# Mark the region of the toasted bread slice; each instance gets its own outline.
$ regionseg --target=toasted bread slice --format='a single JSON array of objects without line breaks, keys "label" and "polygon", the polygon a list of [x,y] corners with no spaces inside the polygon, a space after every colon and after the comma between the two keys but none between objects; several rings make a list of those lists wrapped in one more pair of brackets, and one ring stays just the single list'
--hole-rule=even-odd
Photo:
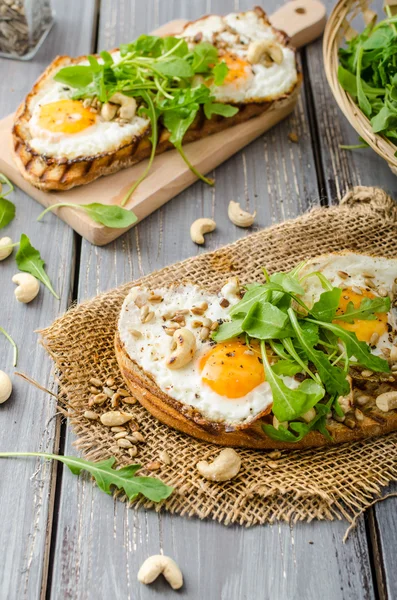
[{"label": "toasted bread slice", "polygon": [[[75,58],[64,56],[55,59],[40,77],[16,112],[12,135],[15,161],[24,178],[36,187],[44,191],[57,190],[67,190],[76,186],[86,184],[104,175],[108,175],[135,164],[147,158],[151,153],[150,132],[149,127],[143,134],[134,136],[122,145],[111,151],[88,156],[84,155],[71,158],[64,156],[56,157],[38,153],[29,145],[32,138],[29,125],[32,115],[32,107],[34,100],[42,91],[60,68],[80,63],[88,57],[82,56]],[[227,118],[216,115],[208,120],[201,110],[184,137],[184,144],[201,139],[248,120],[270,110],[276,110],[287,104],[294,104],[300,87],[302,78],[299,72],[297,79],[287,92],[272,100],[260,100],[242,104],[236,103],[240,111],[235,116]],[[155,153],[159,154],[174,147],[169,141],[169,131],[160,127],[158,145]],[[282,32],[276,32],[281,43],[288,46],[288,38]],[[265,14],[261,9],[255,9],[264,23],[269,24]]]},{"label": "toasted bread slice", "polygon": [[[265,434],[262,428],[262,424],[271,423],[271,417],[263,417],[255,421],[247,428],[228,431],[224,424],[210,421],[189,406],[185,405],[162,392],[150,376],[141,369],[129,356],[117,332],[115,336],[115,350],[118,363],[122,376],[132,395],[155,417],[166,425],[198,439],[222,446],[241,447],[260,449],[301,449],[355,441],[388,433],[397,430],[397,410],[386,413],[381,411],[375,406],[363,413],[363,420],[355,420],[354,427],[333,421],[326,427],[334,440],[330,443],[322,434],[316,431],[309,433],[298,443],[289,443],[274,441]],[[358,389],[353,379],[353,391]]]}]

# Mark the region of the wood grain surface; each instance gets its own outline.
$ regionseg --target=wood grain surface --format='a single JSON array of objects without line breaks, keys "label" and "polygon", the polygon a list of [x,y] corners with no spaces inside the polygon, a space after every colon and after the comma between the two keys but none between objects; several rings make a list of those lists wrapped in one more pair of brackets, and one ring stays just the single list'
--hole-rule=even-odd
[{"label": "wood grain surface", "polygon": [[[369,517],[361,518],[346,544],[341,543],[348,524],[344,521],[301,523],[295,526],[282,524],[246,529],[141,510],[137,512],[99,491],[87,477],[75,478],[67,469],[58,468],[56,478],[47,464],[31,481],[39,463],[24,461],[0,462],[0,495],[5,525],[0,530],[0,545],[8,549],[0,563],[0,598],[31,598],[66,599],[86,600],[171,598],[176,594],[161,580],[146,588],[135,579],[140,565],[149,554],[162,553],[172,555],[184,571],[185,585],[177,596],[194,600],[255,600],[259,599],[286,600],[355,600],[397,597],[397,583],[395,571],[396,499],[389,499],[372,510]],[[349,154],[338,149],[340,143],[353,143],[357,136],[339,112],[329,93],[322,67],[321,45],[319,41],[300,53],[305,80],[304,89],[293,115],[216,169],[214,190],[197,182],[115,242],[104,248],[94,247],[74,234],[52,214],[42,228],[32,221],[40,207],[18,193],[19,217],[4,234],[26,231],[39,246],[56,287],[63,292],[61,305],[45,291],[31,306],[18,307],[12,298],[13,262],[7,261],[0,266],[8,300],[5,314],[1,313],[0,324],[16,337],[22,346],[20,368],[48,386],[51,366],[41,350],[36,350],[33,329],[48,324],[73,298],[80,301],[170,263],[249,235],[252,231],[238,229],[227,219],[227,206],[231,198],[258,214],[253,230],[293,217],[315,205],[336,201],[351,184],[383,185],[394,193],[397,181],[374,153],[361,151]],[[60,51],[79,53],[119,45],[174,18],[196,19],[201,14],[251,8],[249,0],[116,0],[102,0],[98,5],[98,23],[93,2],[68,2],[68,7],[60,0],[56,4],[58,24],[36,59],[27,65],[12,61],[0,61],[0,69],[15,90],[15,98],[4,85],[0,89],[0,116],[13,108],[40,70]],[[16,395],[0,409],[1,450],[52,448],[57,446],[55,422],[47,423],[57,410],[49,397],[19,382]],[[201,215],[216,218],[217,231],[208,235],[205,248],[194,246],[188,234],[190,223]],[[60,429],[61,449],[65,454],[75,454],[72,432],[63,425]],[[11,350],[0,340],[1,361],[11,370]],[[277,0],[269,0],[264,7],[269,13],[277,9]],[[300,142],[292,143],[287,136],[296,131]]]}]

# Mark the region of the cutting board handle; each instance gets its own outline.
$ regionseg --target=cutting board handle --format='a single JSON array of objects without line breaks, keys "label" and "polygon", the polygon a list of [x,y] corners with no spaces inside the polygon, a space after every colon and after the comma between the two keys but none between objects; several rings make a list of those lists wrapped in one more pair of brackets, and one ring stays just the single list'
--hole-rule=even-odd
[{"label": "cutting board handle", "polygon": [[299,48],[317,39],[324,31],[326,20],[326,7],[318,0],[291,0],[285,4],[269,17],[272,25],[276,28],[286,32],[290,38],[293,46]]}]

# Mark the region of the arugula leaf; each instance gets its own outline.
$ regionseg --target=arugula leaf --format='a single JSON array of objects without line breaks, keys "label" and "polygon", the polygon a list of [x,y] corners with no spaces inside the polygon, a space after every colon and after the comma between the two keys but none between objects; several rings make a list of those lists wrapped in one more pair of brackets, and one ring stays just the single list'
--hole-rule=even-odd
[{"label": "arugula leaf", "polygon": [[310,379],[304,380],[297,389],[290,389],[284,382],[281,376],[277,375],[271,367],[267,356],[264,342],[262,340],[261,344],[262,358],[267,381],[270,385],[273,397],[273,402],[272,409],[273,413],[279,421],[289,421],[298,417],[306,412],[320,401],[324,396],[325,392],[324,388],[317,383]]},{"label": "arugula leaf", "polygon": [[3,334],[13,347],[13,364],[14,368],[17,365],[18,353],[17,345],[16,344],[12,337],[1,327],[0,328],[0,333]]},{"label": "arugula leaf", "polygon": [[186,61],[178,57],[170,58],[169,60],[156,63],[155,70],[168,77],[189,78],[193,77],[194,71],[192,67]]},{"label": "arugula leaf", "polygon": [[67,456],[38,452],[0,452],[0,458],[34,456],[57,460],[67,465],[71,472],[76,475],[80,475],[83,470],[88,471],[94,478],[99,488],[107,494],[111,494],[113,487],[124,491],[130,501],[134,500],[140,493],[153,502],[158,502],[169,497],[173,491],[173,488],[164,484],[161,480],[151,477],[136,476],[136,472],[142,467],[138,464],[129,465],[116,470],[112,468],[117,460],[113,457],[109,458],[105,460],[94,462],[72,456]]},{"label": "arugula leaf", "polygon": [[16,210],[14,204],[10,201],[5,198],[0,196],[0,229],[6,226],[14,219]]},{"label": "arugula leaf", "polygon": [[302,368],[297,362],[290,360],[280,360],[275,363],[271,367],[273,371],[276,375],[281,375],[288,376],[292,377],[298,373],[301,372]]},{"label": "arugula leaf", "polygon": [[212,71],[212,72],[214,76],[214,83],[217,87],[223,84],[226,78],[229,71],[229,69],[224,61],[222,61],[215,65]]},{"label": "arugula leaf", "polygon": [[128,227],[137,221],[136,215],[131,211],[120,207],[116,205],[106,205],[99,203],[94,203],[78,205],[72,203],[62,202],[51,206],[50,206],[41,213],[37,219],[39,221],[50,211],[63,207],[70,207],[75,209],[84,211],[87,214],[96,222],[100,223],[108,227],[117,228],[123,228]]},{"label": "arugula leaf", "polygon": [[248,289],[241,301],[234,305],[229,311],[230,316],[234,317],[245,316],[251,308],[256,302],[264,301],[268,300],[270,296],[270,292],[267,286],[263,285],[259,285]]},{"label": "arugula leaf", "polygon": [[31,274],[43,283],[58,300],[60,299],[54,290],[47,274],[44,269],[44,262],[41,257],[39,251],[32,246],[28,237],[24,234],[22,234],[20,240],[20,245],[15,258],[17,265],[20,271],[26,272]]},{"label": "arugula leaf", "polygon": [[343,291],[339,288],[334,287],[331,291],[326,291],[321,294],[319,299],[313,306],[310,310],[310,314],[319,321],[324,321],[331,322],[335,317],[337,309],[338,308],[342,292]]},{"label": "arugula leaf", "polygon": [[207,119],[211,119],[214,114],[223,116],[224,117],[231,117],[235,115],[239,110],[237,107],[230,105],[209,101],[203,105],[204,113]]},{"label": "arugula leaf", "polygon": [[217,330],[212,333],[212,339],[217,342],[221,342],[238,336],[243,333],[242,327],[241,327],[243,319],[237,319],[230,322],[225,322],[221,324]]},{"label": "arugula leaf", "polygon": [[[347,305],[346,310],[343,314],[336,315],[332,320],[341,320],[348,323],[354,323],[354,319],[363,320],[376,320],[376,313],[384,313],[389,311],[390,307],[390,297],[385,298],[379,297],[372,298],[364,297],[361,302],[359,307],[355,309],[353,302],[350,301]],[[319,320],[319,317],[312,313],[315,318]]]},{"label": "arugula leaf", "polygon": [[282,442],[295,443],[299,441],[309,433],[310,429],[309,425],[302,423],[296,422],[292,422],[288,425],[293,426],[298,426],[299,431],[297,436],[280,424],[277,430],[273,425],[267,424],[262,425],[263,430],[267,436],[276,441]]},{"label": "arugula leaf", "polygon": [[251,337],[262,340],[271,339],[281,339],[293,335],[293,331],[289,325],[288,320],[288,316],[278,308],[269,302],[256,302],[251,308],[244,319],[242,325],[242,329]]},{"label": "arugula leaf", "polygon": [[300,284],[297,279],[296,279],[288,273],[275,273],[270,276],[270,281],[279,285],[284,291],[288,293],[299,294],[304,294],[305,290]]},{"label": "arugula leaf", "polygon": [[[317,324],[333,333],[345,343],[349,358],[354,356],[360,365],[373,371],[386,373],[391,371],[387,361],[379,357],[372,354],[368,345],[364,342],[358,340],[354,332],[350,332],[339,326],[332,323],[322,323],[314,321]],[[346,395],[347,392],[341,393],[338,395]],[[321,379],[322,377],[320,372]]]},{"label": "arugula leaf", "polygon": [[[350,387],[343,370],[336,366],[331,365],[327,356],[322,351],[314,349],[304,330],[300,326],[293,310],[289,308],[288,314],[296,336],[310,361],[313,362],[328,393],[332,395],[337,394],[343,396],[349,393]],[[320,326],[326,326],[326,323],[315,321],[311,321]]]},{"label": "arugula leaf", "polygon": [[72,87],[79,88],[84,88],[93,82],[93,71],[91,66],[85,65],[76,65],[62,68],[53,77],[55,81],[59,82]]},{"label": "arugula leaf", "polygon": [[194,46],[193,51],[193,55],[192,68],[195,73],[207,73],[214,64],[218,62],[218,51],[216,47],[211,44],[207,42],[201,42]]}]

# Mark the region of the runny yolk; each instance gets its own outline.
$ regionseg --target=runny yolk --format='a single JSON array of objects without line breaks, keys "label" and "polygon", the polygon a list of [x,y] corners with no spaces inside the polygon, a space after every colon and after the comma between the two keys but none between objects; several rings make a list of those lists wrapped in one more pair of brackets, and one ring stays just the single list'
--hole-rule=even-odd
[{"label": "runny yolk", "polygon": [[55,133],[76,134],[88,128],[96,122],[96,115],[88,109],[79,101],[67,99],[64,99],[45,104],[41,108],[39,118],[39,123],[42,128]]},{"label": "runny yolk", "polygon": [[232,84],[241,79],[246,80],[251,74],[251,67],[249,63],[235,55],[226,53],[220,57],[222,61],[224,61],[229,69],[229,71],[224,81],[224,84]]},{"label": "runny yolk", "polygon": [[[369,343],[373,333],[377,333],[379,337],[387,332],[387,313],[375,313],[376,316],[376,320],[366,320],[354,319],[354,323],[349,323],[338,319],[333,322],[338,324],[345,329],[352,332],[355,332],[358,340]],[[346,313],[347,305],[352,301],[354,308],[359,308],[364,297],[373,299],[375,295],[361,287],[362,295],[358,294],[349,288],[350,289],[343,290],[337,311],[338,316]]]},{"label": "runny yolk", "polygon": [[239,398],[244,396],[264,381],[265,377],[259,348],[257,346],[250,349],[247,345],[243,344],[240,340],[236,339],[227,342],[219,343],[214,346],[200,359],[199,366],[202,376],[202,381],[210,387],[215,392],[219,395],[231,398]]}]

